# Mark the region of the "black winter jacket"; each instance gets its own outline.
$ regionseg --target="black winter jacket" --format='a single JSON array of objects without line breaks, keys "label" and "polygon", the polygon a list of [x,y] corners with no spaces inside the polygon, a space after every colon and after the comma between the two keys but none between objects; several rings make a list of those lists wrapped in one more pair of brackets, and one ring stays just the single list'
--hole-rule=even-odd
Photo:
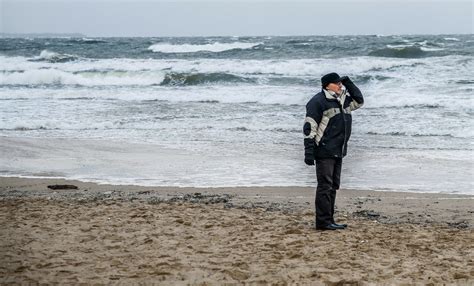
[{"label": "black winter jacket", "polygon": [[343,158],[347,153],[347,143],[350,137],[352,121],[351,111],[355,110],[362,106],[364,101],[362,94],[358,87],[347,77],[342,83],[347,88],[339,97],[339,99],[334,96],[327,90],[323,90],[314,96],[306,105],[306,116],[303,128],[305,152],[305,161],[323,158]]}]

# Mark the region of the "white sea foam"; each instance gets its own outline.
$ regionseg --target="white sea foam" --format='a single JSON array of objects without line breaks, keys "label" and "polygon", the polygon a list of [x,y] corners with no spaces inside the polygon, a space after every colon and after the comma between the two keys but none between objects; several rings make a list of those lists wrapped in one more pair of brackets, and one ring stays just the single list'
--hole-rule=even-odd
[{"label": "white sea foam", "polygon": [[228,43],[224,43],[214,42],[216,43],[199,45],[189,44],[183,44],[179,45],[167,43],[159,43],[151,45],[148,49],[154,52],[169,53],[192,53],[201,51],[218,52],[237,49],[250,49],[263,43],[250,43],[240,42]]},{"label": "white sea foam", "polygon": [[40,54],[36,59],[51,59],[59,55],[58,53],[53,52],[46,50],[42,50]]},{"label": "white sea foam", "polygon": [[426,41],[419,42],[415,42],[403,41],[407,43],[408,44],[390,45],[391,44],[386,45],[387,48],[401,50],[407,48],[419,48],[423,51],[439,51],[444,50],[444,48],[434,47],[430,46],[428,42]]},{"label": "white sea foam", "polygon": [[59,62],[63,62],[73,60],[78,58],[77,56],[66,54],[57,53],[52,51],[46,50],[41,51],[41,52],[39,56],[33,58],[34,61],[40,61],[45,60],[43,61]]},{"label": "white sea foam", "polygon": [[440,51],[444,50],[444,48],[440,48],[428,47],[421,47],[419,48],[423,51]]},{"label": "white sea foam", "polygon": [[160,84],[164,78],[164,73],[160,72],[121,72],[99,73],[86,73],[76,74],[69,72],[56,69],[34,69],[22,72],[0,73],[0,85],[47,85],[51,84],[58,85],[71,85],[94,86],[105,86],[110,85],[114,86],[145,85],[149,85]]},{"label": "white sea foam", "polygon": [[101,38],[82,38],[81,40],[82,42],[91,43],[96,43],[107,42]]},{"label": "white sea foam", "polygon": [[403,49],[408,47],[412,47],[412,45],[411,44],[407,44],[391,45],[390,44],[386,45],[387,48],[396,49]]}]

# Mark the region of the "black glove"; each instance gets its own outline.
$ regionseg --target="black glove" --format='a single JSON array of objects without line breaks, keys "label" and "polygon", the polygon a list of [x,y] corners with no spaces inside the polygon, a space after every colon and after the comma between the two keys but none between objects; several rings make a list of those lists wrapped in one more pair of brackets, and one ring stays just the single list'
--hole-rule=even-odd
[{"label": "black glove", "polygon": [[304,155],[304,162],[308,165],[314,165],[314,161],[315,147],[316,147],[315,142],[313,138],[305,138],[304,141],[305,150]]},{"label": "black glove", "polygon": [[347,76],[344,76],[340,78],[342,84],[345,85],[348,83],[352,83],[351,79]]}]

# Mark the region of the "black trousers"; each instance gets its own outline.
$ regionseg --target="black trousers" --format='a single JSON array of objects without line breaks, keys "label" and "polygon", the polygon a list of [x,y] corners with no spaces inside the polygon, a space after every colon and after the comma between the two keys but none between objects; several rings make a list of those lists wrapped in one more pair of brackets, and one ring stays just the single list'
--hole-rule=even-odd
[{"label": "black trousers", "polygon": [[334,209],[336,197],[336,192],[340,186],[340,180],[342,164],[342,158],[325,158],[321,159],[316,159],[316,168],[317,184],[315,201],[316,213],[316,226],[325,226],[334,223]]}]

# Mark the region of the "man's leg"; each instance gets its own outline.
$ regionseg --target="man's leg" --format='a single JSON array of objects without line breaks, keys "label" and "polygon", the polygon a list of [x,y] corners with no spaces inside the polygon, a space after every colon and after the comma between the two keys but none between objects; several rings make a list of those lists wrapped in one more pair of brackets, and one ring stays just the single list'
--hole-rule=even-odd
[{"label": "man's leg", "polygon": [[335,206],[336,196],[336,192],[340,187],[340,181],[342,165],[342,158],[337,158],[336,157],[333,171],[332,182],[331,203],[331,215],[332,223],[335,223],[334,218]]},{"label": "man's leg", "polygon": [[332,224],[332,203],[331,196],[333,184],[333,172],[335,163],[335,159],[331,158],[323,159],[316,159],[316,165],[317,185],[315,202],[316,212],[316,227],[323,227]]}]

